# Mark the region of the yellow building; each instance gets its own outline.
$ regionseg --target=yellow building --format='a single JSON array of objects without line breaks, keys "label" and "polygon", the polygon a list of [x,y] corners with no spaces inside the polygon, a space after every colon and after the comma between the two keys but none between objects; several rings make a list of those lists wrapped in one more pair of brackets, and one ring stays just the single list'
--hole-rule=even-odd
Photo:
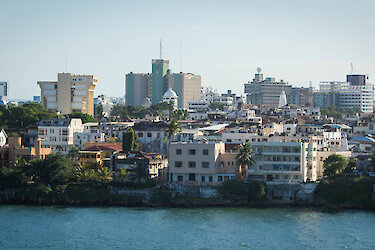
[{"label": "yellow building", "polygon": [[120,152],[122,148],[121,144],[109,143],[97,143],[96,145],[90,146],[80,151],[81,156],[80,157],[80,163],[87,166],[92,167],[97,167],[102,166],[104,165],[103,160],[107,158],[108,160],[112,154]]},{"label": "yellow building", "polygon": [[94,116],[94,90],[97,84],[97,77],[92,75],[76,75],[69,73],[58,73],[58,82],[44,81],[37,81],[41,89],[41,102],[44,107],[51,111],[61,112],[63,114],[67,114],[75,112],[81,112]]}]

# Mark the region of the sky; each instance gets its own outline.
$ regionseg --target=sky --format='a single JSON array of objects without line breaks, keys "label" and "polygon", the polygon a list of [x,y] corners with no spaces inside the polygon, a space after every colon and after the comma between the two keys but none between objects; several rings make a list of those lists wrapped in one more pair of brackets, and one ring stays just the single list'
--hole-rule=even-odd
[{"label": "sky", "polygon": [[95,95],[104,94],[108,96],[124,96],[125,88],[125,74],[132,72],[151,72],[151,60],[159,57],[159,44],[162,39],[163,59],[170,59],[170,67],[173,72],[187,72],[202,75],[202,86],[210,86],[222,93],[229,89],[238,94],[243,94],[243,84],[252,80],[257,68],[261,68],[264,75],[286,81],[295,86],[308,86],[310,81],[317,88],[320,81],[345,81],[346,75],[352,73],[351,64],[353,62],[354,74],[368,74],[371,82],[375,84],[375,0],[263,0],[227,1],[191,0],[187,1],[169,0],[139,0],[135,1],[117,0],[24,0],[0,0],[0,81],[8,81],[10,99],[30,99],[35,95],[40,95],[40,89],[36,81],[56,81],[58,72],[70,72],[76,74],[98,75],[98,84],[95,90]]}]

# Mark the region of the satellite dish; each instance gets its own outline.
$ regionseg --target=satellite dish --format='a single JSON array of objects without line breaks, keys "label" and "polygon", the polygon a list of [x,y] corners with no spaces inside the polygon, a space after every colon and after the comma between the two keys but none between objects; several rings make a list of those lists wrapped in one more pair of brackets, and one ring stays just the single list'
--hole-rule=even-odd
[{"label": "satellite dish", "polygon": [[259,66],[257,69],[258,75],[261,71],[261,68]]}]

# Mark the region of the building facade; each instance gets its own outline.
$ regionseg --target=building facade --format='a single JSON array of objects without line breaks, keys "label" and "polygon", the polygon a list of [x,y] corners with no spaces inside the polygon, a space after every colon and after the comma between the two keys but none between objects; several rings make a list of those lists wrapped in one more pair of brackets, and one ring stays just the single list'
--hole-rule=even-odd
[{"label": "building facade", "polygon": [[85,113],[94,116],[94,90],[98,81],[96,76],[90,75],[76,75],[69,73],[58,73],[58,82],[44,81],[37,81],[41,89],[41,102],[44,107],[51,111],[61,112],[63,114],[67,114],[77,112]]},{"label": "building facade", "polygon": [[74,137],[74,133],[83,133],[83,127],[81,119],[71,118],[73,119],[47,119],[41,120],[38,124],[38,136],[41,140],[41,144],[43,147],[47,147],[51,148],[52,153],[56,153],[59,152],[65,154],[69,153],[69,150],[73,147]]},{"label": "building facade", "polygon": [[167,71],[169,68],[169,60],[159,59],[153,59],[152,62],[152,88],[151,92],[152,94],[151,98],[152,104],[156,104],[162,102],[163,95],[166,90],[165,91],[164,84],[164,77],[167,73]]},{"label": "building facade", "polygon": [[0,100],[2,100],[6,101],[8,98],[8,83],[6,82],[0,82]]},{"label": "building facade", "polygon": [[126,93],[125,95],[126,105],[139,106],[141,106],[146,98],[151,98],[152,96],[151,92],[152,84],[152,75],[148,73],[136,73],[130,72],[132,73],[127,74],[125,83]]}]

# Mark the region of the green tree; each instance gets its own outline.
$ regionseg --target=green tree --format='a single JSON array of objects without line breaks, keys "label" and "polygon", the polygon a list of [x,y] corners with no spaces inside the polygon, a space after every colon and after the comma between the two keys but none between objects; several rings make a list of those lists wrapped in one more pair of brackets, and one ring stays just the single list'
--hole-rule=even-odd
[{"label": "green tree", "polygon": [[95,105],[94,106],[94,116],[99,122],[103,117],[103,106],[101,104],[97,104]]},{"label": "green tree", "polygon": [[343,172],[346,173],[350,174],[351,173],[356,169],[356,159],[352,157],[350,158],[349,159],[347,166],[344,170]]},{"label": "green tree", "polygon": [[210,102],[209,109],[214,110],[224,110],[224,104],[222,103],[216,102],[212,102],[211,104]]},{"label": "green tree", "polygon": [[332,154],[323,162],[324,173],[326,176],[331,177],[342,173],[346,168],[348,164],[348,161],[344,156],[336,154]]},{"label": "green tree", "polygon": [[31,161],[26,165],[24,165],[24,169],[27,176],[33,177],[37,182],[39,181],[46,184],[65,184],[76,179],[77,173],[76,169],[72,160],[67,156],[60,154],[49,154],[46,159],[40,160],[35,160]]},{"label": "green tree", "polygon": [[127,170],[125,169],[121,169],[116,173],[116,177],[122,182],[125,182],[129,176],[129,174]]},{"label": "green tree", "polygon": [[131,178],[138,181],[138,183],[149,180],[149,174],[147,162],[145,160],[139,163],[134,167],[133,167],[131,171],[132,171]]},{"label": "green tree", "polygon": [[68,155],[73,162],[77,165],[79,164],[80,154],[81,156],[80,151],[78,148],[74,147],[73,147],[69,150]]},{"label": "green tree", "polygon": [[164,141],[168,141],[170,144],[171,140],[173,140],[175,139],[176,135],[178,135],[181,131],[182,130],[180,125],[178,121],[174,119],[172,119],[169,124],[166,133],[166,137],[165,135]]},{"label": "green tree", "polygon": [[112,180],[113,171],[106,167],[99,167],[97,171],[97,173],[101,181],[108,181]]},{"label": "green tree", "polygon": [[93,117],[91,115],[79,112],[75,112],[73,113],[65,115],[69,118],[79,118],[81,119],[83,124],[89,122],[97,122],[97,120]]},{"label": "green tree", "polygon": [[138,145],[136,141],[137,140],[137,136],[134,132],[132,128],[130,128],[132,127],[128,128],[127,132],[124,132],[123,135],[123,151],[132,151],[137,149],[138,147]]},{"label": "green tree", "polygon": [[264,199],[265,199],[267,193],[266,186],[264,182],[256,181],[252,181],[248,183],[248,193],[249,191],[248,197],[249,201],[260,201]]},{"label": "green tree", "polygon": [[245,144],[241,144],[239,148],[239,152],[236,156],[235,158],[236,160],[236,164],[239,168],[239,172],[241,179],[244,179],[246,176],[248,167],[252,166],[255,162],[255,161],[253,158],[253,151],[251,145],[247,143],[243,143]]}]

